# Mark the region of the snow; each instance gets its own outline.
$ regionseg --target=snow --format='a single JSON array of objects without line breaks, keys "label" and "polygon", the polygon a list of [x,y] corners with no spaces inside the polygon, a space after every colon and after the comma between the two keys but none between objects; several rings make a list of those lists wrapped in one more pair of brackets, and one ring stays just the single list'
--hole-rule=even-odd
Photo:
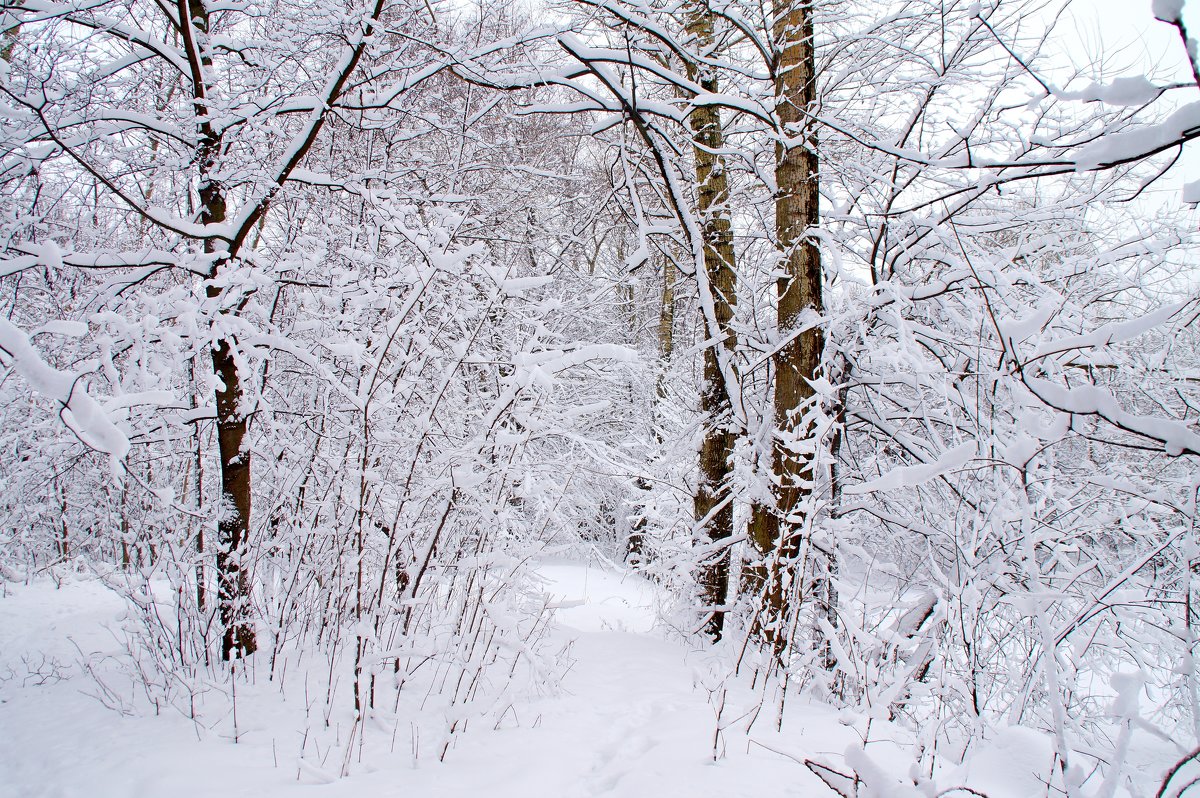
[{"label": "snow", "polygon": [[[1002,728],[974,745],[964,763],[948,762],[932,781],[907,763],[912,731],[876,718],[865,749],[863,720],[802,696],[795,698],[780,731],[768,720],[748,727],[745,719],[763,695],[732,675],[730,652],[672,633],[659,618],[665,590],[637,575],[594,564],[549,560],[536,565],[535,591],[556,614],[550,643],[560,649],[564,675],[559,686],[514,702],[495,723],[457,735],[444,761],[438,761],[436,736],[426,736],[420,715],[379,711],[366,730],[366,754],[341,775],[349,716],[346,706],[331,712],[329,728],[305,718],[320,677],[293,677],[286,686],[253,678],[239,682],[235,729],[232,712],[199,712],[196,722],[176,706],[151,707],[142,688],[122,668],[122,629],[132,619],[120,597],[99,580],[63,572],[28,584],[0,583],[0,786],[0,798],[153,798],[342,796],[531,797],[579,798],[833,796],[803,763],[807,758],[860,777],[859,797],[913,798],[965,786],[994,798],[1021,798],[1043,793],[1055,756],[1049,734],[1019,726]],[[1117,677],[1114,714],[1135,716],[1140,679]],[[1169,757],[1142,744],[1130,747],[1130,761],[1152,780]],[[1105,783],[1105,794],[1127,795],[1112,779]],[[205,683],[203,689],[219,695],[229,684]]]},{"label": "snow", "polygon": [[843,491],[848,495],[856,495],[879,491],[918,486],[941,475],[962,467],[972,460],[977,452],[974,442],[968,442],[948,450],[933,462],[894,468],[877,479],[857,485],[847,486]]},{"label": "snow", "polygon": [[1200,203],[1200,180],[1186,182],[1182,189],[1182,202],[1191,204]]},{"label": "snow", "polygon": [[1126,106],[1137,106],[1146,104],[1157,98],[1164,90],[1141,75],[1116,78],[1109,84],[1092,83],[1082,90],[1069,92],[1063,91],[1055,92],[1056,96],[1067,100],[1098,101],[1109,105]]},{"label": "snow", "polygon": [[[0,584],[0,740],[0,798],[158,798],[324,796],[354,798],[413,795],[458,798],[486,794],[495,798],[687,796],[693,798],[832,795],[801,762],[809,757],[841,770],[853,767],[863,780],[861,795],[897,797],[930,794],[935,784],[909,770],[903,729],[875,720],[873,741],[863,748],[864,725],[848,713],[797,697],[778,732],[770,720],[746,729],[746,714],[763,696],[730,675],[728,653],[670,634],[658,618],[663,589],[636,575],[578,562],[553,561],[538,564],[538,588],[558,619],[551,635],[566,667],[560,688],[515,702],[497,723],[458,735],[444,762],[435,757],[436,740],[422,736],[419,717],[390,718],[385,710],[367,728],[367,754],[339,776],[348,713],[333,712],[328,729],[301,725],[309,688],[320,693],[325,687],[293,676],[288,688],[260,679],[238,683],[237,742],[230,712],[201,714],[196,722],[174,707],[149,708],[141,689],[118,668],[122,624],[128,622],[124,602],[97,579],[62,574],[26,585]],[[1013,726],[981,745],[968,762],[937,775],[938,788],[969,785],[995,798],[1018,798],[1039,793],[1053,760],[1051,738],[1038,731]]]},{"label": "snow", "polygon": [[513,296],[519,296],[530,290],[545,286],[553,282],[554,278],[552,275],[542,275],[519,278],[512,278],[506,279],[502,282],[501,289],[506,295]]},{"label": "snow", "polygon": [[[97,685],[80,669],[80,653],[116,654],[122,600],[95,580],[65,581],[60,590],[49,581],[7,586],[0,607],[0,740],[0,798],[137,798],[209,796],[439,796],[614,796],[685,795],[693,796],[808,795],[818,781],[796,763],[760,747],[730,749],[715,763],[712,758],[715,715],[708,691],[698,686],[710,671],[706,653],[655,632],[660,589],[639,577],[575,563],[547,563],[538,568],[547,600],[559,607],[556,637],[574,659],[559,691],[514,707],[501,728],[464,733],[443,763],[425,749],[415,759],[408,727],[401,724],[400,741],[372,753],[369,763],[338,779],[335,753],[324,766],[312,754],[299,761],[302,730],[288,727],[298,708],[277,702],[275,685],[239,686],[240,742],[234,744],[228,715],[196,724],[173,709],[124,716],[100,704]],[[131,688],[120,690],[121,675],[104,669],[105,656],[91,658],[104,680],[133,705],[139,696]],[[852,732],[839,728],[841,747],[852,741]],[[376,732],[375,743],[390,743],[391,726],[383,736]],[[819,711],[833,725],[832,710]]]},{"label": "snow", "polygon": [[1075,414],[1096,415],[1119,427],[1162,443],[1167,455],[1178,456],[1184,453],[1200,454],[1200,435],[1192,431],[1184,422],[1132,413],[1124,409],[1112,394],[1097,386],[1081,385],[1068,388],[1041,378],[1027,377],[1025,381],[1030,390],[1044,402],[1061,411]]},{"label": "snow", "polygon": [[1161,21],[1171,23],[1176,23],[1182,19],[1184,0],[1152,0],[1152,12],[1155,18]]},{"label": "snow", "polygon": [[[1139,77],[1100,57],[1054,92],[1055,48],[1005,3],[953,3],[942,13],[855,6],[837,18],[834,90],[803,110],[820,134],[830,213],[812,230],[832,271],[823,312],[805,311],[799,326],[825,329],[830,367],[795,435],[772,429],[774,357],[799,327],[774,323],[787,220],[768,213],[780,186],[774,149],[803,143],[801,126],[780,121],[779,55],[763,18],[722,7],[711,43],[680,4],[598,3],[496,41],[482,19],[473,45],[414,5],[415,21],[331,4],[225,5],[185,51],[170,27],[108,0],[59,25],[70,3],[31,0],[7,81],[5,248],[0,271],[14,287],[0,329],[0,383],[9,386],[0,450],[0,795],[195,795],[825,795],[807,759],[855,772],[854,795],[938,796],[965,784],[996,798],[1070,792],[1077,771],[1088,779],[1078,798],[1140,795],[1180,752],[1145,752],[1147,735],[1200,737],[1194,666],[1169,599],[1195,554],[1195,387],[1180,377],[1197,372],[1191,225],[1172,215],[1129,237],[1116,197],[1161,191],[1135,161],[1200,136],[1200,108],[1164,62]],[[802,529],[805,556],[778,571],[793,618],[764,618],[754,578],[730,593],[727,637],[716,645],[697,633],[697,564],[730,562],[734,579],[764,552],[742,533],[750,508],[771,496]],[[737,247],[737,318],[726,326],[710,278],[711,213],[698,213],[693,109],[717,109],[729,136],[708,146],[734,181],[725,209]],[[696,445],[719,422],[735,438],[726,481],[735,526],[728,538],[695,523]],[[243,391],[232,404],[255,422],[233,461],[215,458],[209,343],[233,344]],[[204,661],[226,622],[193,583],[208,571],[256,621],[261,650],[233,667]],[[251,472],[254,516],[245,548],[205,534],[235,510],[219,483]],[[617,551],[644,529],[642,561],[663,583],[592,563],[534,560],[547,552]],[[35,392],[81,440],[129,470],[122,485],[99,480],[66,431],[28,417]],[[778,443],[814,458],[797,482],[771,479],[768,458]],[[145,75],[190,73],[197,89],[145,104]],[[1173,50],[1184,31],[1181,0],[1151,0]],[[777,677],[764,631],[786,629],[788,646]],[[655,319],[682,323],[674,349],[655,346]],[[560,125],[537,110],[610,112]],[[221,201],[195,208],[196,185],[224,186]],[[826,589],[840,598],[823,613],[804,594]],[[221,137],[215,150],[194,140],[197,120]],[[373,698],[364,716],[352,710],[350,691]],[[715,386],[729,413],[707,414]],[[827,640],[839,670],[813,654]]]},{"label": "snow", "polygon": [[[815,779],[796,763],[760,747],[731,749],[717,762],[712,759],[715,716],[708,691],[696,686],[707,674],[705,654],[654,632],[659,589],[640,578],[573,563],[548,563],[539,568],[547,598],[559,607],[556,635],[574,658],[560,691],[515,707],[503,727],[464,734],[442,764],[425,750],[414,760],[407,727],[393,750],[374,751],[369,764],[340,779],[335,768],[311,755],[299,760],[301,731],[288,726],[297,708],[276,702],[274,685],[240,686],[240,741],[234,745],[228,715],[197,724],[173,710],[124,716],[100,704],[97,684],[80,669],[80,652],[114,654],[119,648],[114,632],[125,613],[121,599],[94,580],[10,586],[0,602],[0,740],[0,798],[16,798],[245,796],[342,795],[508,796],[807,795]],[[104,670],[105,657],[92,657],[97,673],[132,705],[138,694],[120,688],[121,674]],[[847,730],[840,730],[843,746],[852,740]],[[832,723],[832,711],[820,711]]]},{"label": "snow", "polygon": [[652,584],[643,579],[598,568],[581,567],[577,564],[568,562],[557,563],[547,562],[539,566],[538,573],[544,583],[544,591],[552,606],[556,608],[556,618],[560,624],[582,633],[594,633],[608,631],[645,634],[650,633],[656,624],[658,595]]},{"label": "snow", "polygon": [[44,360],[30,340],[28,335],[5,318],[0,318],[0,363],[13,368],[39,393],[59,403],[63,420],[84,443],[92,448],[110,454],[115,461],[122,459],[129,450],[129,442],[124,433],[112,422],[99,402],[88,393],[79,375],[56,369]]},{"label": "snow", "polygon": [[990,795],[1008,792],[1025,795],[1043,794],[1050,779],[1054,760],[1053,742],[1049,736],[1023,727],[1012,726],[1001,730],[977,750],[961,772],[961,781]]},{"label": "snow", "polygon": [[1076,169],[1080,171],[1097,169],[1146,157],[1176,145],[1187,137],[1195,134],[1200,125],[1200,102],[1191,102],[1181,107],[1159,123],[1146,125],[1106,135],[1080,147],[1076,152],[1074,158]]}]

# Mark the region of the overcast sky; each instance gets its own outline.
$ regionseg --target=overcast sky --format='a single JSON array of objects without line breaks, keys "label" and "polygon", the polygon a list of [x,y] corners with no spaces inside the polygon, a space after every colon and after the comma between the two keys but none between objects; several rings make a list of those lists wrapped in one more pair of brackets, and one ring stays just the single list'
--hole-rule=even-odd
[{"label": "overcast sky", "polygon": [[[1145,74],[1157,83],[1189,82],[1193,79],[1176,29],[1154,19],[1150,0],[1073,0],[1058,30],[1057,41],[1064,50],[1064,55],[1081,68],[1100,57],[1107,67],[1099,76],[1106,82],[1122,75]],[[1160,201],[1176,206],[1182,183],[1200,179],[1200,145],[1192,143],[1173,172],[1152,188]],[[1200,37],[1200,0],[1186,0],[1185,17],[1193,37]],[[1197,101],[1197,89],[1188,89],[1176,93],[1178,103]]]},{"label": "overcast sky", "polygon": [[[1166,70],[1179,73],[1186,69],[1183,48],[1175,29],[1152,18],[1150,0],[1073,0],[1060,32],[1065,44],[1077,50],[1079,59],[1084,62],[1090,54],[1100,53],[1132,71],[1143,72]],[[1191,23],[1193,36],[1200,32],[1200,0],[1190,0],[1185,6],[1185,18]]]}]

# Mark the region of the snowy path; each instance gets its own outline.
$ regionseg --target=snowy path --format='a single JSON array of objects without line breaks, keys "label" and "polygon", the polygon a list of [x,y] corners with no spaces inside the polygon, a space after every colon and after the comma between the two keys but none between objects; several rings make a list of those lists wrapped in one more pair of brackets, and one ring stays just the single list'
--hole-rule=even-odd
[{"label": "snowy path", "polygon": [[[732,737],[722,759],[712,761],[715,712],[707,689],[705,654],[654,634],[654,588],[646,582],[578,564],[543,565],[547,592],[559,602],[557,635],[572,642],[574,663],[558,693],[514,707],[519,727],[462,734],[444,764],[424,752],[414,765],[407,741],[392,754],[375,757],[348,778],[314,785],[311,771],[298,773],[294,728],[268,716],[245,718],[246,737],[236,746],[219,733],[200,736],[190,720],[171,709],[159,717],[123,717],[87,695],[96,685],[79,672],[73,638],[86,650],[116,646],[102,624],[118,619],[122,606],[113,596],[92,583],[19,587],[0,600],[0,789],[0,798],[188,798],[192,796],[355,796],[578,798],[597,796],[819,796],[827,793],[795,762],[757,747],[748,752],[745,736]],[[24,677],[34,650],[48,655],[40,685]],[[839,728],[828,714],[815,720],[814,729]],[[825,750],[839,751],[847,741],[819,740]],[[804,742],[804,728],[799,723],[790,743]]]}]

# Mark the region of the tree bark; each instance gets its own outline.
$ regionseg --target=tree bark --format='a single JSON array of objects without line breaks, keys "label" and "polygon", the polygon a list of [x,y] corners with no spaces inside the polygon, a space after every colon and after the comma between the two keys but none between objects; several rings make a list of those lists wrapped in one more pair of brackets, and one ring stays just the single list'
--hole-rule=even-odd
[{"label": "tree bark", "polygon": [[[813,319],[823,311],[821,257],[815,240],[807,231],[819,223],[818,162],[816,128],[805,116],[816,101],[815,60],[811,3],[780,0],[775,9],[774,34],[778,56],[775,75],[776,113],[787,140],[776,143],[776,233],[783,274],[776,282],[779,339],[788,341],[774,355],[774,434],[770,453],[774,506],[755,505],[748,534],[765,563],[749,570],[750,587],[762,592],[762,604],[758,627],[766,642],[780,655],[789,641],[785,627],[790,596],[797,594],[792,585],[794,565],[799,553],[806,502],[814,489],[813,447],[795,445],[811,433],[802,416],[814,397],[812,380],[819,375],[824,345],[823,332]],[[807,324],[812,326],[797,335],[795,331]]]},{"label": "tree bark", "polygon": [[[675,291],[677,276],[676,268],[669,258],[663,256],[663,284],[658,331],[660,362],[665,366],[672,357],[674,345]],[[656,386],[656,395],[659,400],[665,399],[666,393],[665,374],[661,371]],[[655,436],[660,435],[656,429]]]},{"label": "tree bark", "polygon": [[[710,549],[699,567],[698,584],[708,617],[703,628],[714,641],[721,639],[724,627],[724,612],[729,586],[730,548],[727,542],[733,534],[733,510],[729,482],[735,437],[733,429],[729,387],[720,363],[718,346],[732,354],[738,343],[732,325],[736,307],[736,266],[729,206],[729,190],[724,157],[720,154],[724,144],[720,114],[716,106],[699,106],[690,111],[689,122],[693,135],[699,214],[702,227],[704,268],[714,308],[715,330],[705,313],[704,334],[709,343],[703,353],[703,383],[699,400],[706,428],[699,455],[699,479],[694,500],[694,515],[697,527],[705,531]],[[688,8],[687,29],[702,53],[714,46],[714,22],[712,11],[698,2]],[[713,94],[720,92],[717,79],[711,70],[695,63],[688,63],[688,77]]]},{"label": "tree bark", "polygon": [[258,648],[253,627],[246,619],[250,590],[250,583],[246,560],[251,504],[251,456],[246,444],[247,418],[241,407],[243,395],[238,370],[229,341],[222,339],[212,353],[213,368],[221,383],[216,392],[218,442],[222,499],[219,509],[218,544],[216,558],[219,616],[223,634],[221,652],[223,660],[252,654]]},{"label": "tree bark", "polygon": [[[224,337],[216,342],[211,353],[213,371],[219,382],[215,391],[221,494],[218,510],[218,536],[216,558],[219,621],[222,629],[221,656],[226,661],[253,653],[257,647],[254,629],[247,619],[250,585],[247,559],[251,497],[251,454],[246,444],[248,420],[243,404],[244,394],[232,343]],[[212,60],[202,53],[194,31],[206,37],[210,17],[202,0],[180,0],[181,29],[192,72],[193,95],[196,103],[199,143],[197,147],[199,211],[199,222],[205,225],[220,224],[227,220],[227,203],[221,186],[211,175],[222,144],[208,115],[205,73]],[[232,262],[227,251],[219,249],[214,239],[208,237],[204,243],[205,251],[219,256],[214,263],[212,278]],[[205,295],[215,300],[220,298],[222,290],[210,280]]]},{"label": "tree bark", "polygon": [[[195,571],[197,608],[203,615],[207,606],[207,589],[204,559],[205,549],[205,523],[202,519],[197,525],[195,537],[196,555]],[[202,514],[204,506],[203,441],[200,424],[196,422],[193,426],[193,440],[194,444],[193,459],[194,476],[193,483],[195,507],[198,515]],[[194,357],[189,363],[189,375],[191,380],[195,385],[196,361]],[[195,410],[199,405],[199,394],[192,391],[190,405]]]}]

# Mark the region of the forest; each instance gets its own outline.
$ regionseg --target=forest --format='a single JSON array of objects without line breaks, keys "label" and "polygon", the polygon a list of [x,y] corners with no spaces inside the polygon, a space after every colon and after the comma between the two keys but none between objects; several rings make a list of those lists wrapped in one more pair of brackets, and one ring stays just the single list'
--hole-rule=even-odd
[{"label": "forest", "polygon": [[1073,0],[0,0],[0,796],[479,796],[841,796],[845,798],[1200,798],[1200,167],[1200,50],[1182,0],[1101,7],[1158,36],[1148,67],[1118,47],[1067,45]]}]

